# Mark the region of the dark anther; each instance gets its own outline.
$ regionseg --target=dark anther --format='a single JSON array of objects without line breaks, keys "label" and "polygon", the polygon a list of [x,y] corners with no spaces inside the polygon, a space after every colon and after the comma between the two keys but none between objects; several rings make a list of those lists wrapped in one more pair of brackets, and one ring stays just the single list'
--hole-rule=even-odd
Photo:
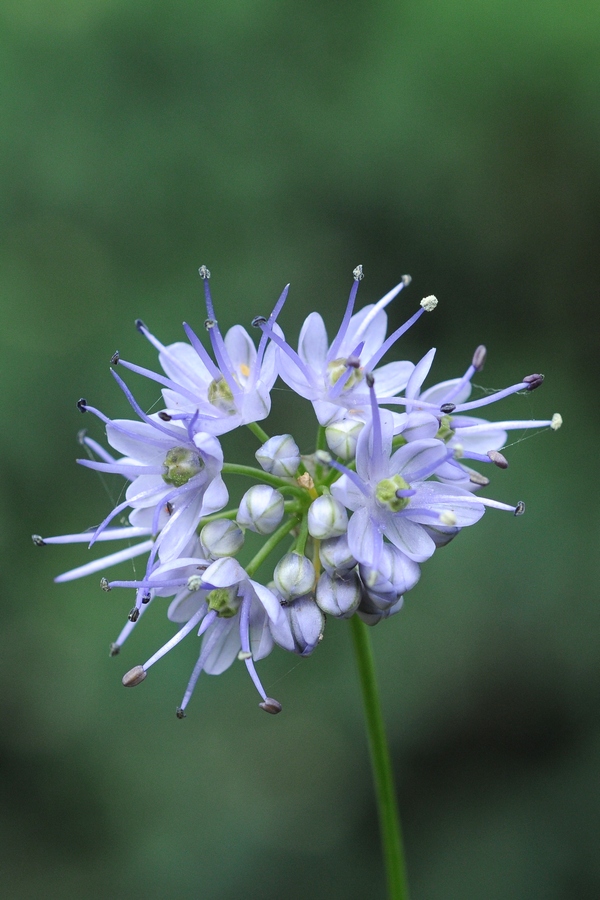
[{"label": "dark anther", "polygon": [[353,276],[355,281],[360,281],[364,278],[363,267],[362,265],[358,265],[353,271]]},{"label": "dark anther", "polygon": [[165,508],[168,515],[171,515],[173,511],[173,505],[170,501],[166,501]]},{"label": "dark anther", "polygon": [[537,389],[543,383],[544,379],[544,375],[540,374],[533,374],[523,378],[523,382],[527,385],[527,390],[531,391]]},{"label": "dark anther", "polygon": [[100,585],[101,589],[105,592],[110,592],[111,590],[110,584],[109,584],[108,580],[104,577],[103,576],[100,580]]},{"label": "dark anther", "polygon": [[279,602],[281,607],[286,607],[290,606],[292,601],[288,599],[282,598],[281,598]]},{"label": "dark anther", "polygon": [[216,327],[218,323],[215,319],[213,319],[209,318],[205,320],[204,325],[205,329],[209,331]]},{"label": "dark anther", "polygon": [[483,370],[486,361],[487,353],[487,348],[483,345],[479,345],[476,349],[473,356],[472,361],[472,366],[479,372]]},{"label": "dark anther", "polygon": [[186,717],[184,710],[180,708],[177,708],[176,713],[176,717],[181,720],[182,719]]},{"label": "dark anther", "polygon": [[87,410],[87,402],[85,398],[80,398],[77,402],[77,408],[81,411],[79,412],[85,413]]},{"label": "dark anther", "polygon": [[127,672],[122,679],[122,684],[127,687],[137,686],[147,677],[147,673],[142,666],[136,666]]},{"label": "dark anther", "polygon": [[267,320],[265,316],[260,315],[255,317],[251,320],[251,325],[254,327],[259,327],[265,324],[266,324]]},{"label": "dark anther", "polygon": [[120,357],[119,353],[117,350],[113,355],[110,360],[111,365],[115,365],[115,366],[119,363]]},{"label": "dark anther", "polygon": [[138,331],[142,332],[147,329],[147,325],[146,327],[145,323],[139,318],[135,320],[135,327],[136,327]]},{"label": "dark anther", "polygon": [[365,376],[366,383],[369,388],[372,388],[375,382],[375,380],[374,376],[371,372],[367,372]]},{"label": "dark anther", "polygon": [[470,470],[470,476],[469,478],[470,482],[476,485],[485,487],[489,485],[490,479],[483,475],[473,470]]},{"label": "dark anther", "polygon": [[120,652],[121,648],[119,644],[113,642],[113,643],[110,644],[109,649],[109,656],[112,657],[117,656]]},{"label": "dark anther", "polygon": [[162,420],[163,421],[168,422],[172,420],[172,416],[165,412],[162,411],[158,413],[158,418]]},{"label": "dark anther", "polygon": [[279,713],[282,711],[282,707],[280,703],[276,700],[272,698],[268,698],[264,701],[259,704],[260,708],[269,713],[274,715]]},{"label": "dark anther", "polygon": [[142,599],[142,604],[146,604],[150,602],[151,598],[151,594],[148,592],[143,594]]},{"label": "dark anther", "polygon": [[345,361],[347,366],[356,369],[360,369],[360,360],[358,357],[350,356]]},{"label": "dark anther", "polygon": [[440,410],[443,414],[448,415],[452,413],[456,409],[456,405],[451,403],[446,403],[441,405]]},{"label": "dark anther", "polygon": [[491,461],[498,467],[502,469],[508,469],[509,464],[504,455],[497,451],[489,450],[487,454]]},{"label": "dark anther", "polygon": [[35,546],[45,546],[45,542],[41,536],[34,533],[31,537],[33,542]]},{"label": "dark anther", "polygon": [[520,516],[524,514],[525,510],[525,503],[522,501],[518,501],[514,513],[515,516]]},{"label": "dark anther", "polygon": [[128,620],[134,623],[138,620],[140,613],[139,609],[137,607],[133,607],[128,616]]},{"label": "dark anther", "polygon": [[198,272],[200,276],[203,280],[209,279],[211,276],[211,274],[208,268],[204,265],[203,265],[199,268]]}]

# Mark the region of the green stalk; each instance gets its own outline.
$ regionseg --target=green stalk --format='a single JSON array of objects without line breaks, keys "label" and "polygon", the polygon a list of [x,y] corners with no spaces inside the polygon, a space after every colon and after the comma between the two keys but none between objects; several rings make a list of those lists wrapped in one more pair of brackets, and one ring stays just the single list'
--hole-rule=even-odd
[{"label": "green stalk", "polygon": [[253,478],[261,482],[272,486],[283,492],[288,491],[301,497],[305,497],[306,493],[305,489],[289,482],[255,467],[231,463],[224,463],[222,467],[222,473],[225,474],[241,475]]},{"label": "green stalk", "polygon": [[364,707],[372,771],[375,785],[381,835],[387,879],[389,900],[408,900],[408,890],[399,816],[391,763],[377,686],[374,664],[368,628],[356,614],[350,618],[350,624]]},{"label": "green stalk", "polygon": [[286,536],[298,523],[297,519],[292,518],[281,525],[268,539],[246,567],[246,571],[249,577],[253,576],[270,553]]},{"label": "green stalk", "polygon": [[247,427],[257,438],[262,444],[266,443],[269,439],[269,437],[263,429],[255,422],[251,423],[247,423]]}]

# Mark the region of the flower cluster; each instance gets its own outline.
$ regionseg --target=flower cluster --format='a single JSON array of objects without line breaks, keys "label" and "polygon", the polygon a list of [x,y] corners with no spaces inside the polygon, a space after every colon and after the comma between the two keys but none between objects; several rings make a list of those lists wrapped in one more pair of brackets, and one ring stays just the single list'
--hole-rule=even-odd
[{"label": "flower cluster", "polygon": [[[386,307],[411,281],[407,275],[377,303],[353,312],[363,267],[358,266],[341,326],[331,343],[319,312],[310,313],[301,330],[297,350],[287,341],[277,321],[287,296],[287,286],[268,318],[256,317],[252,323],[261,333],[258,347],[240,324],[221,335],[210,292],[208,268],[201,268],[212,357],[190,326],[183,324],[189,342],[163,346],[139,319],[135,325],[157,350],[163,375],[112,356],[112,373],[138,418],[112,420],[81,398],[78,409],[95,415],[105,424],[107,441],[117,457],[83,432],[79,439],[90,457],[77,462],[96,471],[118,474],[128,482],[124,498],[92,532],[46,538],[34,535],[35,544],[122,541],[126,547],[58,576],[58,583],[109,570],[121,562],[146,556],[144,577],[127,580],[100,579],[103,590],[132,589],[135,599],[126,624],[110,651],[115,656],[145,611],[158,598],[170,598],[167,618],[181,626],[164,646],[122,678],[124,686],[138,685],[157,661],[194,630],[202,638],[199,655],[177,714],[182,717],[201,672],[220,674],[237,659],[243,661],[261,697],[261,708],[275,714],[281,705],[266,694],[254,665],[277,645],[302,657],[311,654],[323,637],[326,616],[346,618],[356,615],[371,626],[399,611],[405,594],[418,582],[421,564],[491,507],[521,515],[525,504],[509,505],[478,495],[490,480],[471,464],[509,465],[502,452],[509,429],[560,428],[562,418],[489,422],[470,413],[514,393],[531,391],[542,385],[543,375],[528,375],[506,389],[470,399],[473,376],[484,368],[486,350],[478,346],[464,375],[422,390],[436,351],[432,350],[417,364],[401,360],[380,365],[381,359],[422,314],[435,310],[436,297],[425,297],[405,323],[388,336]],[[269,437],[257,423],[269,416],[271,391],[278,376],[293,391],[312,403],[318,424],[317,447],[303,455],[291,433]],[[256,468],[225,462],[219,436],[246,425],[260,441]],[[127,369],[161,384],[164,409],[150,415],[144,412],[116,369]],[[248,476],[254,481],[235,508],[227,508],[229,496],[224,476]],[[239,560],[247,530],[265,537],[260,550],[243,565]],[[253,578],[270,564],[265,584]],[[129,524],[112,524],[126,509]]]}]

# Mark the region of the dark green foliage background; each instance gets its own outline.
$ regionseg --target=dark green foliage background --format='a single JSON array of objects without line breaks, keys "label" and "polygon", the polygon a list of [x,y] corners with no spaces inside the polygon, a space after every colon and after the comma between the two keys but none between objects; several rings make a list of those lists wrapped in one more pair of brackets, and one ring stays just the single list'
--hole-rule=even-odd
[{"label": "dark green foliage background", "polygon": [[[200,683],[185,722],[174,717],[197,651],[193,637],[157,666],[139,691],[121,689],[122,672],[147,658],[173,631],[157,606],[115,660],[106,654],[132,603],[126,592],[101,593],[96,577],[57,587],[51,578],[84,558],[84,547],[35,549],[28,536],[83,530],[105,516],[120,488],[76,467],[76,433],[83,423],[100,440],[102,427],[74,407],[81,394],[114,417],[129,410],[107,369],[113,351],[154,368],[156,356],[132,326],[139,315],[167,342],[180,338],[183,318],[199,327],[204,317],[197,266],[207,263],[222,326],[268,312],[285,282],[293,282],[282,324],[290,336],[308,312],[319,307],[332,327],[340,320],[355,264],[365,265],[361,302],[374,301],[409,270],[414,284],[390,313],[397,326],[426,293],[439,296],[439,309],[410,332],[398,352],[412,360],[438,345],[435,381],[463,372],[478,342],[490,349],[481,385],[500,388],[535,370],[547,374],[543,390],[494,408],[494,416],[544,417],[562,411],[565,428],[514,442],[509,471],[493,473],[492,497],[527,501],[527,515],[519,520],[493,511],[427,564],[401,615],[372,631],[403,811],[413,900],[592,900],[600,896],[598,777],[600,746],[597,455],[600,13],[592,0],[443,0],[335,3],[229,0],[169,4],[155,0],[4,0],[0,14],[0,274],[2,391],[2,692],[0,857],[6,898],[106,898],[374,898],[384,896],[376,820],[348,628],[330,621],[325,641],[310,661],[275,652],[260,668],[266,684],[285,706],[282,717],[263,716],[242,666]],[[292,428],[303,450],[310,450],[314,428],[310,414],[284,390],[277,391],[271,433]],[[231,458],[251,458],[255,440],[249,433],[225,442]],[[147,409],[158,397],[151,384],[129,378]]]}]

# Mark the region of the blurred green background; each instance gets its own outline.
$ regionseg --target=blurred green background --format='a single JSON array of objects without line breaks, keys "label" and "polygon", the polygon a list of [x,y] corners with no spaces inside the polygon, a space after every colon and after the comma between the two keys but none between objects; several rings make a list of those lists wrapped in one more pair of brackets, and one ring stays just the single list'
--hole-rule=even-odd
[{"label": "blurred green background", "polygon": [[[96,577],[58,587],[51,578],[84,560],[84,547],[34,549],[29,536],[84,530],[107,514],[118,486],[76,466],[78,428],[101,440],[101,423],[79,414],[74,403],[82,395],[113,417],[129,411],[107,368],[112,352],[155,368],[155,353],[132,326],[138,315],[166,342],[179,339],[184,318],[199,327],[204,318],[197,266],[207,264],[222,327],[268,312],[286,281],[293,285],[281,323],[290,337],[308,312],[318,307],[332,328],[339,322],[356,263],[364,264],[361,303],[373,302],[409,271],[414,283],[390,311],[397,326],[423,295],[435,293],[441,304],[403,339],[401,357],[417,360],[432,344],[438,347],[434,381],[461,374],[480,341],[489,347],[488,363],[478,382],[500,388],[538,370],[547,374],[544,389],[494,408],[492,418],[564,416],[563,431],[514,438],[508,472],[495,471],[489,495],[528,506],[521,520],[493,511],[428,562],[402,613],[372,631],[403,814],[413,900],[586,900],[600,896],[598,565],[599,520],[595,473],[598,433],[598,254],[600,231],[600,10],[592,0],[492,0],[318,3],[313,0],[226,0],[169,4],[155,0],[4,0],[0,13],[1,127],[0,150],[0,340],[5,388],[1,399],[2,692],[0,856],[5,897],[160,898],[379,898],[385,890],[358,690],[346,623],[329,622],[325,641],[309,661],[276,651],[260,668],[267,688],[285,705],[282,717],[263,716],[250,680],[237,664],[220,678],[202,678],[184,722],[174,716],[197,653],[193,637],[162,661],[141,689],[129,692],[120,686],[122,672],[147,658],[174,630],[157,605],[115,660],[107,652],[132,604],[126,591],[101,592]],[[292,426],[303,451],[311,448],[313,420],[298,400]],[[290,394],[279,390],[268,431],[289,430]],[[250,458],[256,442],[250,434],[225,442],[232,458]],[[135,376],[128,379],[148,409],[159,394]]]}]

